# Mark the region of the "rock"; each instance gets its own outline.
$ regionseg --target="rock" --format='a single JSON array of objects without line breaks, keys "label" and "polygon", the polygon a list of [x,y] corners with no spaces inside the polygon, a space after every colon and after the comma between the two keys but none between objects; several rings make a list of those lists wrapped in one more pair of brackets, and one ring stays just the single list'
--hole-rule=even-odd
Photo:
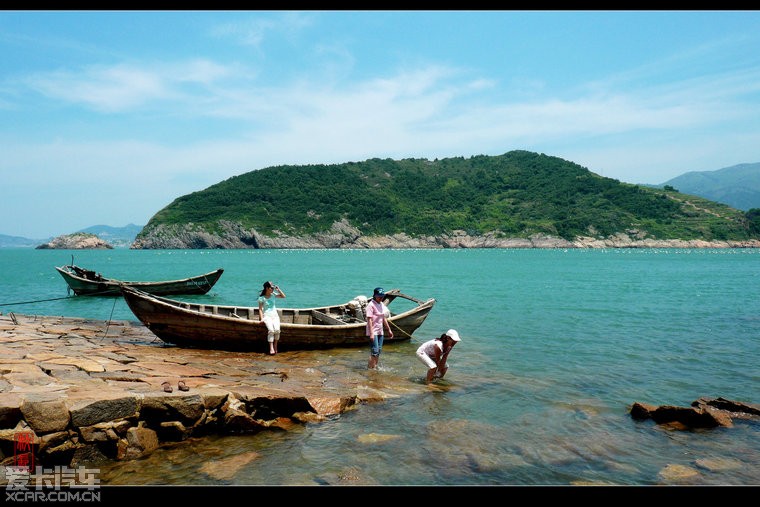
[{"label": "rock", "polygon": [[750,416],[760,416],[760,405],[729,400],[725,399],[721,397],[717,398],[703,398],[696,399],[692,404],[692,406],[699,407],[703,407],[707,406],[730,412],[736,416],[741,416],[742,414]]},{"label": "rock", "polygon": [[141,419],[148,421],[157,420],[179,420],[185,425],[192,426],[200,419],[203,414],[205,409],[203,399],[199,394],[188,395],[166,396],[162,395],[146,396],[143,400],[140,415]]},{"label": "rock", "polygon": [[658,408],[655,406],[637,402],[634,402],[630,410],[630,415],[634,418],[639,420],[643,420],[651,418],[653,412]]},{"label": "rock", "polygon": [[353,396],[351,397],[311,397],[307,400],[316,413],[323,416],[327,416],[340,414],[357,404],[357,397]]},{"label": "rock", "polygon": [[51,241],[37,246],[36,249],[113,249],[113,246],[93,234],[85,233],[73,233],[75,234],[62,235],[55,238]]},{"label": "rock", "polygon": [[99,446],[95,445],[87,445],[76,448],[70,461],[70,468],[76,468],[83,466],[87,468],[96,467],[101,464],[107,463],[111,460],[107,455],[103,453]]},{"label": "rock", "polygon": [[652,414],[652,418],[656,423],[661,424],[679,422],[691,428],[713,428],[721,425],[721,422],[714,417],[712,413],[690,407],[685,407],[669,406],[665,405],[657,408]]},{"label": "rock", "polygon": [[156,432],[143,426],[130,428],[127,432],[126,438],[119,440],[117,447],[117,460],[125,460],[137,459],[151,453],[158,448],[159,443]]},{"label": "rock", "polygon": [[736,459],[730,458],[704,458],[702,459],[697,459],[695,463],[697,467],[713,472],[718,471],[739,469],[744,466],[742,462]]},{"label": "rock", "polygon": [[578,237],[570,241],[562,238],[539,234],[524,238],[504,238],[501,233],[493,232],[472,236],[461,230],[438,236],[411,236],[401,233],[385,236],[367,236],[345,219],[333,223],[328,231],[292,237],[280,231],[271,236],[266,236],[253,229],[246,229],[241,223],[221,220],[216,223],[215,232],[211,233],[204,228],[195,224],[162,224],[145,226],[130,249],[361,249],[418,248],[760,248],[760,240],[726,241],[680,240],[676,239],[658,240],[646,238],[643,232],[633,229],[604,238]]},{"label": "rock", "polygon": [[119,437],[113,429],[113,422],[107,422],[103,423],[99,423],[91,426],[82,426],[78,428],[83,441],[90,443],[97,442],[105,442],[113,440],[118,440]]},{"label": "rock", "polygon": [[62,400],[52,399],[49,396],[39,395],[27,397],[21,407],[21,412],[29,425],[38,435],[41,434],[65,430],[69,423],[69,412],[65,404]]},{"label": "rock", "polygon": [[160,427],[156,430],[158,436],[161,441],[181,441],[187,439],[192,434],[192,430],[186,427],[179,421],[165,421],[160,423]]},{"label": "rock", "polygon": [[669,464],[658,473],[659,478],[666,482],[679,482],[688,481],[697,478],[700,474],[698,470],[684,465],[674,464]]},{"label": "rock", "polygon": [[222,407],[224,427],[228,432],[237,432],[246,433],[260,431],[263,427],[247,413],[245,409],[245,403],[234,397],[230,396]]},{"label": "rock", "polygon": [[104,372],[105,368],[99,363],[93,360],[86,358],[56,358],[40,362],[42,366],[46,366],[49,363],[60,365],[69,365],[74,366],[78,369],[88,373]]},{"label": "rock", "polygon": [[249,463],[259,458],[259,454],[253,451],[250,451],[223,459],[207,461],[201,466],[200,471],[217,480],[231,480],[237,474],[240,469]]},{"label": "rock", "polygon": [[0,429],[15,427],[22,418],[21,407],[23,400],[19,395],[11,393],[3,393],[0,397]]},{"label": "rock", "polygon": [[[106,322],[75,318],[15,315],[11,317],[0,315],[0,461],[13,460],[14,438],[21,432],[28,432],[39,453],[37,463],[44,467],[104,458],[124,460],[139,459],[161,445],[208,434],[255,433],[261,431],[290,430],[301,424],[320,423],[369,401],[381,401],[398,395],[399,379],[389,372],[387,382],[369,387],[367,381],[318,364],[319,353],[282,354],[288,363],[273,370],[270,358],[266,354],[202,351],[164,347],[144,325],[115,321]],[[176,387],[178,380],[185,380],[191,391],[165,393],[161,387],[163,380]],[[400,381],[406,393],[410,389],[405,378]]]},{"label": "rock", "polygon": [[371,433],[366,434],[362,434],[357,437],[357,439],[360,443],[367,444],[372,444],[383,443],[388,441],[400,439],[402,435],[385,434]]},{"label": "rock", "polygon": [[71,416],[71,422],[75,427],[90,426],[100,422],[112,421],[125,418],[136,415],[140,408],[140,404],[135,396],[122,396],[111,399],[99,399],[94,401],[86,400],[79,401],[69,408]]},{"label": "rock", "polygon": [[374,479],[365,475],[362,470],[356,467],[347,467],[336,473],[328,472],[316,478],[316,483],[323,485],[377,485],[377,481]]},{"label": "rock", "polygon": [[311,412],[297,412],[292,415],[293,419],[302,423],[316,423],[324,421],[327,417]]},{"label": "rock", "polygon": [[728,427],[733,427],[733,418],[750,419],[757,419],[760,412],[758,405],[728,400],[721,398],[713,399],[701,398],[691,403],[690,407],[680,407],[667,405],[657,406],[634,402],[630,409],[630,415],[637,420],[653,419],[657,424],[666,425],[672,429],[682,429]]},{"label": "rock", "polygon": [[49,447],[40,452],[39,455],[40,459],[48,462],[69,463],[77,449],[82,446],[70,440],[66,440],[59,445],[54,447]]}]

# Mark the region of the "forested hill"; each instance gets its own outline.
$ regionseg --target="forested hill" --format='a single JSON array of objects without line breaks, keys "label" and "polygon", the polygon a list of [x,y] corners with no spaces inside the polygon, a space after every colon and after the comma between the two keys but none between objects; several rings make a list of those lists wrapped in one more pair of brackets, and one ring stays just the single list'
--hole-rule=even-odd
[{"label": "forested hill", "polygon": [[[279,166],[252,171],[226,180],[204,190],[182,196],[154,215],[139,235],[133,248],[216,247],[196,235],[225,237],[232,235],[243,241],[238,247],[259,247],[266,238],[299,238],[317,236],[337,231],[355,238],[389,236],[402,233],[411,237],[436,237],[463,231],[468,236],[490,235],[495,238],[525,238],[542,235],[572,240],[578,237],[605,238],[621,233],[656,239],[746,240],[760,238],[760,219],[751,212],[747,213],[708,200],[668,190],[643,187],[600,176],[579,165],[559,158],[526,151],[514,151],[498,156],[480,156],[439,159],[375,159],[331,165]],[[177,243],[172,236],[184,235],[185,239]]]}]

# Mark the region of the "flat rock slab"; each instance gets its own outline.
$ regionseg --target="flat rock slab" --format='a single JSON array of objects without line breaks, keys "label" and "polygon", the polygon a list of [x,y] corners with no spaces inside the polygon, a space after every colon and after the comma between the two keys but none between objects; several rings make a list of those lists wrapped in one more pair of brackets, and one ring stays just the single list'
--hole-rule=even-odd
[{"label": "flat rock slab", "polygon": [[[15,321],[6,315],[0,315],[0,398],[13,394],[15,400],[47,393],[71,405],[82,400],[93,402],[131,396],[171,396],[201,394],[235,393],[249,397],[298,398],[310,399],[327,415],[352,405],[342,400],[356,399],[362,402],[377,402],[429,388],[393,374],[374,375],[360,367],[355,369],[337,364],[331,353],[307,352],[285,352],[272,357],[263,352],[235,352],[181,348],[164,343],[140,323],[128,321],[102,321],[67,317],[15,315]],[[180,391],[178,383],[183,380],[190,391]],[[169,382],[172,392],[164,392],[163,382]],[[366,362],[362,353],[360,365]]]}]

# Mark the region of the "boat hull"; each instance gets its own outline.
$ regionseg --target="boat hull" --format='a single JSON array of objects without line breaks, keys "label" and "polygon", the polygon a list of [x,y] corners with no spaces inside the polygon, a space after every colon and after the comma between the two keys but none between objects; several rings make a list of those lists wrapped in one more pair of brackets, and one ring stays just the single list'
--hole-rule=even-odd
[{"label": "boat hull", "polygon": [[[258,309],[253,307],[231,307],[179,302],[156,297],[125,287],[122,292],[128,305],[137,318],[157,336],[165,342],[183,347],[240,351],[268,351],[267,328],[258,318]],[[314,314],[338,316],[346,305],[332,307],[297,309],[281,309],[281,332],[277,350],[297,350],[368,346],[365,322],[357,320],[333,324],[317,323]],[[434,306],[435,298],[416,305],[413,309],[391,316],[389,321],[394,332],[394,337],[385,337],[384,344],[407,341],[423,323]]]},{"label": "boat hull", "polygon": [[214,271],[193,277],[175,280],[150,282],[146,281],[124,281],[106,278],[95,274],[94,272],[73,266],[54,267],[59,272],[75,295],[102,296],[121,296],[120,287],[125,284],[147,293],[155,295],[206,294],[212,288],[222,275],[224,270],[220,268]]}]

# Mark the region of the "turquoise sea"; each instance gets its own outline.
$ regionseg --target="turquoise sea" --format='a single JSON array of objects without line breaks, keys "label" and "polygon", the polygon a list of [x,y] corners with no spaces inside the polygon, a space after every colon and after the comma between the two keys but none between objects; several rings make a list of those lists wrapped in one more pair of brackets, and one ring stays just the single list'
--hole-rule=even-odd
[{"label": "turquoise sea", "polygon": [[[300,426],[291,431],[203,439],[191,445],[162,450],[137,463],[122,463],[102,469],[101,483],[117,485],[312,485],[336,483],[336,478],[356,474],[364,485],[560,485],[583,484],[636,485],[759,485],[760,477],[760,423],[737,420],[732,428],[677,432],[629,417],[632,402],[687,406],[700,397],[719,397],[760,404],[760,249],[667,249],[553,250],[491,249],[401,250],[57,250],[0,249],[0,312],[136,321],[122,298],[67,297],[67,286],[52,266],[73,262],[117,279],[150,280],[181,278],[223,267],[226,273],[206,297],[220,304],[253,304],[264,280],[276,281],[289,296],[281,306],[314,306],[371,294],[373,287],[396,288],[421,299],[435,297],[438,303],[411,341],[385,347],[379,372],[366,372],[369,387],[375,375],[394,374],[420,384],[425,370],[413,354],[419,344],[455,327],[463,338],[452,353],[447,379],[432,387],[380,403],[368,404],[326,422]],[[206,458],[218,459],[252,451],[259,455],[233,477],[220,480],[198,472]],[[362,348],[328,352],[347,368],[365,372],[368,352]],[[667,473],[678,468],[687,472],[678,479]]]}]

